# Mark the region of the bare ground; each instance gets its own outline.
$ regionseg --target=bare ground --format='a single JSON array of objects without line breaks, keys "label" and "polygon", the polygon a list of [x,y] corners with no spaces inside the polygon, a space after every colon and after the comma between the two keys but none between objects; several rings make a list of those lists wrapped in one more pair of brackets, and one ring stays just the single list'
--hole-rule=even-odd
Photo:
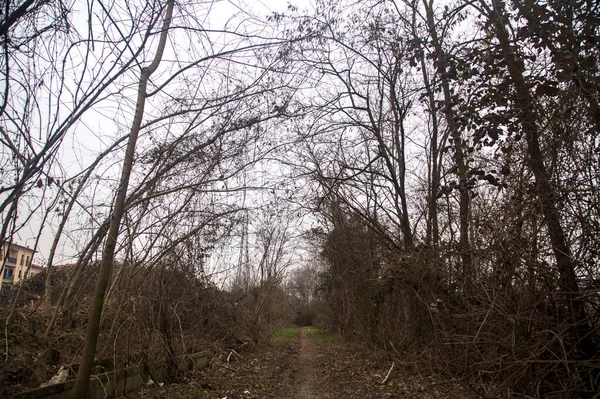
[{"label": "bare ground", "polygon": [[138,399],[160,398],[227,399],[275,398],[306,399],[336,398],[479,398],[474,392],[460,385],[457,381],[445,380],[438,376],[422,376],[396,365],[383,384],[392,362],[383,355],[338,342],[314,342],[302,328],[299,333],[299,343],[281,343],[259,348],[238,356],[234,353],[215,358],[206,369],[192,376],[185,383],[149,388],[144,392],[129,396]]},{"label": "bare ground", "polygon": [[305,329],[301,329],[299,335],[300,349],[298,359],[298,368],[296,385],[289,386],[288,397],[292,397],[295,399],[316,399],[320,396],[316,394],[318,391],[317,382],[317,377],[314,375],[317,370],[315,366],[317,357],[317,352],[315,347],[315,343],[310,340]]}]

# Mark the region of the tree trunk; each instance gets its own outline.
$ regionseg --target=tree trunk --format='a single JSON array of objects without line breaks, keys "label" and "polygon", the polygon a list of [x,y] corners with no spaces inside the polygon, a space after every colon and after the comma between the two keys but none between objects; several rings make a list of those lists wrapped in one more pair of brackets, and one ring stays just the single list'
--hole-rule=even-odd
[{"label": "tree trunk", "polygon": [[400,102],[396,95],[399,65],[394,71],[390,80],[390,104],[393,114],[393,130],[396,162],[398,167],[397,174],[401,210],[402,212],[400,221],[404,237],[404,245],[407,251],[412,250],[414,246],[413,235],[409,217],[406,190],[406,160],[405,151],[406,135],[404,125],[409,106]]},{"label": "tree trunk", "polygon": [[524,77],[524,62],[520,60],[511,44],[506,25],[508,21],[504,7],[498,0],[492,0],[493,11],[488,9],[488,15],[495,28],[495,32],[512,82],[518,95],[514,99],[516,109],[519,110],[519,117],[526,139],[529,165],[534,175],[536,190],[550,238],[559,273],[560,289],[564,293],[569,309],[569,321],[575,326],[574,330],[580,342],[580,347],[588,356],[596,353],[595,346],[587,336],[586,313],[582,302],[577,298],[579,289],[576,281],[575,263],[560,220],[560,212],[557,206],[557,196],[547,171],[540,145],[540,132],[537,125],[532,95]]},{"label": "tree trunk", "polygon": [[[427,95],[428,102],[427,106],[431,117],[430,150],[428,162],[428,172],[427,205],[428,210],[426,232],[426,244],[436,249],[439,244],[439,224],[438,219],[437,196],[441,186],[440,153],[440,126],[437,112],[434,89],[427,70],[425,51],[417,51],[416,54],[419,58],[425,91]],[[412,34],[414,39],[418,39],[420,36],[417,30],[416,22],[417,10],[413,8],[411,24]],[[445,142],[447,138],[447,133],[441,136],[441,143]]]},{"label": "tree trunk", "polygon": [[167,36],[174,6],[174,0],[168,0],[166,12],[156,55],[150,65],[142,69],[139,83],[136,110],[129,137],[121,176],[113,209],[108,233],[102,255],[100,269],[90,307],[89,319],[80,366],[71,396],[75,399],[82,399],[86,397],[98,339],[106,289],[109,283],[119,231],[121,220],[125,210],[125,201],[131,173],[137,140],[143,117],[145,104],[147,96],[146,89],[149,78],[159,65],[166,45]]},{"label": "tree trunk", "polygon": [[470,195],[469,190],[466,185],[467,179],[468,166],[466,160],[461,133],[454,118],[453,102],[448,75],[448,66],[446,60],[446,54],[443,49],[438,35],[434,17],[434,13],[433,0],[423,0],[426,11],[427,24],[434,48],[434,60],[437,65],[437,72],[439,76],[442,88],[444,99],[444,112],[450,135],[454,141],[454,148],[455,152],[454,159],[459,179],[458,190],[459,188],[459,230],[460,232],[459,251],[461,259],[461,275],[464,287],[467,291],[472,286],[475,279],[469,234],[470,212]]}]

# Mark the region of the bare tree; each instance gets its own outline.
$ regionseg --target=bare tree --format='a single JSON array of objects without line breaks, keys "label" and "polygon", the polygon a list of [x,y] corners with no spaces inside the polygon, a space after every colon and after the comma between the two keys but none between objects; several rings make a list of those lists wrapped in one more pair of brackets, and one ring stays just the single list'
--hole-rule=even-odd
[{"label": "bare tree", "polygon": [[135,115],[129,137],[117,193],[112,212],[106,241],[104,245],[100,267],[100,271],[96,282],[94,294],[90,308],[89,323],[87,330],[84,348],[75,384],[72,393],[72,397],[82,399],[86,397],[95,354],[106,289],[108,285],[114,260],[115,249],[119,233],[121,220],[125,211],[125,203],[137,140],[142,122],[147,94],[147,87],[150,76],[157,70],[164,52],[174,7],[174,1],[169,1],[166,6],[164,20],[155,57],[149,66],[142,68],[140,77]]}]

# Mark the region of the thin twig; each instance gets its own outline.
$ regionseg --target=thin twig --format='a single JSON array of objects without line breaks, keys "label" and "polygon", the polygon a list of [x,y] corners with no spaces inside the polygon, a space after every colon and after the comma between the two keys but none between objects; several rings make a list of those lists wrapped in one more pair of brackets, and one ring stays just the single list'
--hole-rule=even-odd
[{"label": "thin twig", "polygon": [[381,382],[382,385],[386,383],[388,380],[393,369],[395,365],[395,364],[393,361],[392,364],[385,377]]}]

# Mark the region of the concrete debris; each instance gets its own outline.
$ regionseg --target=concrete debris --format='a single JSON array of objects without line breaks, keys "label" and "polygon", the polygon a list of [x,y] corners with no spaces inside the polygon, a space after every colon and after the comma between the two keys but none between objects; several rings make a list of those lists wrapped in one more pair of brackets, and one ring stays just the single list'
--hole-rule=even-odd
[{"label": "concrete debris", "polygon": [[41,384],[40,387],[42,387],[62,383],[66,381],[69,375],[69,370],[67,369],[63,366],[61,366],[58,371],[56,375],[55,375],[47,382]]}]

